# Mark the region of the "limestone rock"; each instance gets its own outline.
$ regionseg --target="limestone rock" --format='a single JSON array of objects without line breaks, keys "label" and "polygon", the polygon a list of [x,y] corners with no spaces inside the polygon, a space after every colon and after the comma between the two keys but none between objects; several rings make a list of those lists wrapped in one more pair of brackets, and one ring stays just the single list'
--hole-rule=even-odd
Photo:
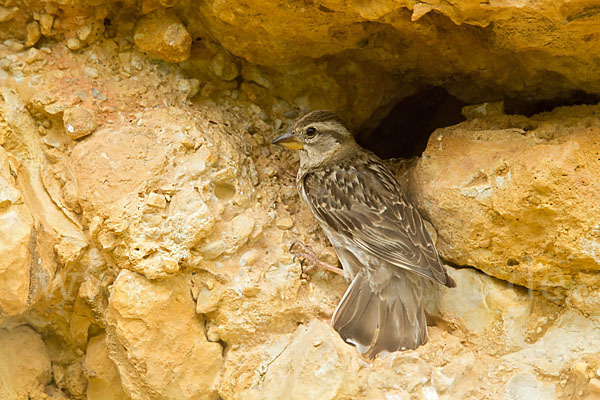
[{"label": "limestone rock", "polygon": [[526,342],[529,326],[537,316],[533,314],[533,301],[541,302],[545,301],[534,294],[478,272],[471,269],[463,269],[457,270],[447,267],[448,273],[457,283],[457,290],[447,288],[437,285],[426,291],[432,296],[432,300],[427,309],[429,314],[447,322],[455,324],[470,335],[481,337],[487,337],[487,342],[496,342],[500,352],[510,352],[522,349]]},{"label": "limestone rock", "polygon": [[39,398],[43,393],[43,386],[51,382],[51,365],[47,350],[39,334],[29,327],[21,326],[10,330],[0,329],[0,398],[7,399],[23,400],[33,398]]},{"label": "limestone rock", "polygon": [[511,363],[520,363],[536,369],[548,376],[559,376],[571,367],[574,361],[589,354],[596,354],[600,344],[600,328],[596,319],[584,317],[581,313],[575,310],[569,310],[562,314],[552,327],[547,331],[543,337],[519,351],[505,356],[504,359]]},{"label": "limestone rock", "polygon": [[96,129],[97,125],[95,119],[95,113],[88,109],[81,107],[74,107],[65,110],[63,116],[64,126],[67,134],[73,139],[79,139],[92,133]]},{"label": "limestone rock", "polygon": [[86,395],[88,400],[102,400],[106,399],[117,400],[127,400],[129,398],[122,389],[119,372],[113,361],[109,357],[105,334],[101,334],[90,339],[87,348],[84,366],[88,380]]},{"label": "limestone rock", "polygon": [[317,321],[313,321],[308,326],[299,328],[291,338],[290,342],[272,362],[261,371],[265,375],[259,386],[259,391],[247,393],[248,398],[283,399],[319,399],[328,400],[338,398],[350,387],[354,386],[358,382],[348,378],[357,374],[361,366],[353,348],[345,344],[337,334],[327,324]]},{"label": "limestone rock", "polygon": [[[472,265],[493,276],[533,289],[569,288],[576,284],[582,269],[600,270],[597,222],[600,218],[600,208],[593,205],[600,192],[597,176],[597,154],[600,150],[600,129],[593,115],[597,107],[583,106],[578,109],[578,118],[568,117],[560,110],[528,119],[508,116],[479,119],[436,131],[431,137],[427,149],[412,173],[411,189],[420,209],[430,218],[438,233],[438,248],[442,256],[459,265]],[[550,128],[546,125],[549,120],[561,123],[562,129]]]},{"label": "limestone rock", "polygon": [[174,12],[167,10],[159,10],[145,16],[137,23],[134,35],[134,44],[142,51],[147,52],[154,56],[168,62],[182,62],[189,59],[192,40],[190,35],[185,27],[178,18]]},{"label": "limestone rock", "polygon": [[5,316],[18,314],[24,311],[47,291],[48,282],[53,276],[55,266],[52,261],[54,256],[51,246],[52,238],[45,231],[43,226],[35,221],[30,209],[24,201],[20,191],[16,188],[16,182],[10,171],[8,155],[0,146],[0,200],[4,206],[0,208],[0,258],[2,262],[0,266],[0,318]]},{"label": "limestone rock", "polygon": [[37,21],[33,21],[26,25],[26,40],[25,45],[29,47],[30,47],[34,45],[38,42],[41,37],[40,25]]},{"label": "limestone rock", "polygon": [[556,397],[556,392],[553,386],[542,383],[531,373],[520,373],[514,375],[509,381],[506,386],[505,393],[505,398],[508,400],[532,399],[547,400],[554,400]]},{"label": "limestone rock", "polygon": [[119,370],[125,391],[133,399],[217,399],[217,394],[211,387],[222,362],[222,349],[219,344],[207,342],[202,319],[195,314],[195,305],[190,292],[191,283],[183,274],[163,281],[150,281],[143,276],[123,269],[112,287],[107,314],[107,341],[111,357]]}]

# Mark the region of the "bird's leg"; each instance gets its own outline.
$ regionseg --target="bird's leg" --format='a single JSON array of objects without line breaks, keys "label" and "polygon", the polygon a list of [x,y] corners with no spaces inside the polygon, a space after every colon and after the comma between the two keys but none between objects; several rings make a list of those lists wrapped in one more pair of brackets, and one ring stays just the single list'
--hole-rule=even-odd
[{"label": "bird's leg", "polygon": [[[294,241],[290,247],[289,251],[295,253],[293,258],[294,262],[297,258],[302,258],[301,263],[302,271],[303,275],[308,274],[318,267],[323,269],[337,274],[343,276],[343,270],[338,267],[324,262],[320,260],[314,252],[311,247],[304,244],[299,241]],[[304,262],[307,259],[311,261],[311,265],[305,269]],[[295,247],[299,248],[299,251],[293,252]]]}]

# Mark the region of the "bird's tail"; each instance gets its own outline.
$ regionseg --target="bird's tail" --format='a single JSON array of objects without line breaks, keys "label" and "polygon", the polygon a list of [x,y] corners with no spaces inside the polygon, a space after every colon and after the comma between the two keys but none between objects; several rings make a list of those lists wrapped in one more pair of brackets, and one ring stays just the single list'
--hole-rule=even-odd
[{"label": "bird's tail", "polygon": [[344,340],[355,345],[359,352],[371,358],[384,351],[390,352],[407,349],[414,349],[427,342],[427,327],[422,296],[422,280],[413,274],[403,272],[396,276],[392,276],[387,285],[378,293],[374,292],[368,279],[367,271],[361,270],[355,277],[343,297],[332,318],[332,325]]}]

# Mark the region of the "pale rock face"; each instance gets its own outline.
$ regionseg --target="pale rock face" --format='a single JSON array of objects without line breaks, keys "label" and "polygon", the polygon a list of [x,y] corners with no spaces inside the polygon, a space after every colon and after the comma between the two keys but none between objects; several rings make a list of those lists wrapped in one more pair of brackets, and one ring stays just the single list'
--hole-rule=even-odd
[{"label": "pale rock face", "polygon": [[206,341],[203,319],[195,314],[195,305],[190,293],[191,281],[183,274],[166,280],[153,282],[134,272],[123,270],[117,278],[111,290],[107,312],[107,341],[111,359],[117,364],[125,390],[132,399],[217,399],[217,394],[212,387],[213,381],[222,363],[222,349],[220,344]]},{"label": "pale rock face", "polygon": [[89,341],[86,351],[84,366],[88,380],[86,395],[89,400],[100,400],[104,399],[119,400],[126,400],[130,397],[122,390],[121,381],[118,369],[114,363],[109,357],[109,353],[106,341],[106,334],[102,334],[92,337]]},{"label": "pale rock face", "polygon": [[175,14],[167,10],[159,10],[141,18],[136,27],[133,39],[135,44],[139,49],[167,62],[182,62],[189,58],[192,40],[188,31]]},{"label": "pale rock face", "polygon": [[32,329],[26,326],[21,326],[8,330],[0,328],[0,397],[4,399],[19,399],[41,398],[43,394],[43,386],[51,382],[51,366],[48,353],[40,335]]},{"label": "pale rock face", "polygon": [[[600,132],[593,109],[584,106],[579,109],[579,119],[565,116],[564,110],[527,119],[514,117],[479,119],[435,132],[430,139],[429,146],[413,172],[411,190],[419,206],[431,220],[438,233],[438,248],[442,256],[459,265],[475,265],[486,273],[519,285],[538,290],[569,289],[582,282],[580,275],[581,270],[596,271],[600,269],[598,226],[600,209],[592,204],[600,195],[598,179],[598,153],[600,149]],[[562,129],[547,126],[549,118],[561,122]],[[512,128],[503,128],[504,124],[511,124]]]}]

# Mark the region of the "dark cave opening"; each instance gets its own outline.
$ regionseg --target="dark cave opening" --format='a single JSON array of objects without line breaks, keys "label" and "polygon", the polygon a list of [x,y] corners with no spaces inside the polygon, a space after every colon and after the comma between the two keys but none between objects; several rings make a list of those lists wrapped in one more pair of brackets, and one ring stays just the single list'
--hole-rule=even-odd
[{"label": "dark cave opening", "polygon": [[521,97],[508,97],[504,99],[504,112],[507,114],[517,114],[524,115],[529,117],[536,114],[551,111],[557,107],[581,105],[594,105],[600,103],[600,95],[589,93],[579,90],[575,90],[566,92],[556,97],[537,100],[533,100]]},{"label": "dark cave opening", "polygon": [[[415,94],[400,100],[374,128],[360,130],[356,136],[357,142],[362,146],[374,152],[383,159],[396,158],[402,158],[406,159],[421,156],[427,145],[430,135],[437,129],[458,124],[466,119],[461,113],[463,106],[470,105],[447,92],[443,87],[429,86]],[[535,99],[522,96],[504,97],[504,113],[509,114],[518,114],[528,116],[550,111],[558,107],[580,105],[594,105],[600,103],[600,95],[587,93],[583,91],[569,91],[551,98]],[[487,100],[493,102],[501,100],[496,98]],[[365,126],[374,126],[369,124],[377,121],[370,121]]]},{"label": "dark cave opening", "polygon": [[383,159],[394,158],[410,158],[421,155],[425,149],[430,135],[436,129],[457,124],[466,119],[461,113],[461,108],[467,104],[447,92],[444,88],[431,86],[411,96],[405,98],[395,105],[392,109],[379,123],[374,130],[364,130],[359,132],[356,138],[360,145],[371,150]]}]

